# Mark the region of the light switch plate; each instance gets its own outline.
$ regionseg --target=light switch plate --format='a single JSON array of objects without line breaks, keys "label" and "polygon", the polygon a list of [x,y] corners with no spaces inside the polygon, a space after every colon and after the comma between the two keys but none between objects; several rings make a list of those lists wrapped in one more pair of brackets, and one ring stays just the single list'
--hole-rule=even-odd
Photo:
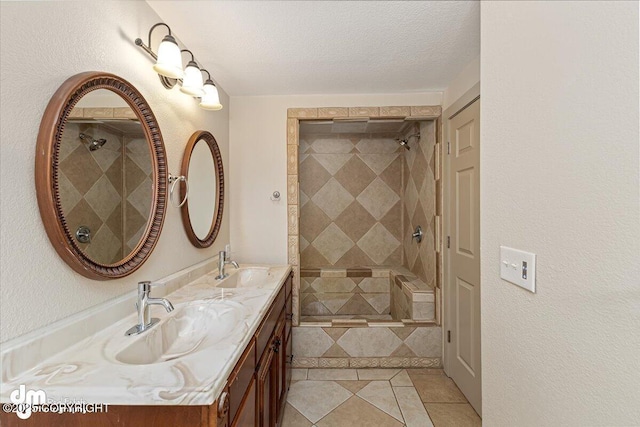
[{"label": "light switch plate", "polygon": [[501,245],[500,250],[500,272],[501,278],[525,289],[535,294],[536,255],[531,253],[507,247]]}]

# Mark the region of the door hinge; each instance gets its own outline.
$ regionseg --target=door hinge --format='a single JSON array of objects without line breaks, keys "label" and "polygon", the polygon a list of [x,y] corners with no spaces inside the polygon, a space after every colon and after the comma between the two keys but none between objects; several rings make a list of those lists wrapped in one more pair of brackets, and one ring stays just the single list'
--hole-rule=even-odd
[{"label": "door hinge", "polygon": [[450,236],[447,236],[447,248],[450,248]]},{"label": "door hinge", "polygon": [[450,154],[450,142],[447,142],[447,154]]},{"label": "door hinge", "polygon": [[447,342],[450,343],[451,341],[451,332],[449,329],[447,332]]}]

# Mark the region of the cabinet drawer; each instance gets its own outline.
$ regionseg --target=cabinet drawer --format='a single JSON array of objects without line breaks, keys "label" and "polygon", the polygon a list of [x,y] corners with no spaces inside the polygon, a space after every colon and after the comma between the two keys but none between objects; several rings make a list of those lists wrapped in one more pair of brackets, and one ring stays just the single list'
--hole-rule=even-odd
[{"label": "cabinet drawer", "polygon": [[228,383],[229,391],[229,420],[233,421],[248,388],[254,376],[256,367],[255,340],[252,339],[229,377]]},{"label": "cabinet drawer", "polygon": [[256,356],[259,361],[261,358],[273,332],[280,314],[284,307],[285,301],[285,287],[283,286],[273,303],[266,317],[256,332]]}]

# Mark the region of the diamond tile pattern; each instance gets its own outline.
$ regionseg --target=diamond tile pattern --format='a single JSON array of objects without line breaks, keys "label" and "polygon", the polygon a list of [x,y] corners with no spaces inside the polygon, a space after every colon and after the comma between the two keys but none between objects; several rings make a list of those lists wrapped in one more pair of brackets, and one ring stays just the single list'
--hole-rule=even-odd
[{"label": "diamond tile pattern", "polygon": [[[420,122],[408,127],[401,138],[420,132],[420,139],[411,138],[409,152],[398,146],[395,136],[384,138],[377,136],[357,134],[321,135],[301,135],[299,152],[300,244],[300,259],[302,268],[351,268],[361,266],[404,265],[428,286],[435,286],[437,255],[435,249],[435,231],[436,197],[435,162],[436,122]],[[309,278],[301,287],[300,304],[302,315],[309,317],[322,316],[387,316],[391,313],[405,313],[409,307],[390,307],[392,299],[388,283],[371,285],[370,279],[355,278],[331,279],[324,277],[315,279]],[[391,349],[388,356],[397,357],[424,357],[436,349],[424,347],[424,343],[416,337]],[[344,357],[345,353],[355,357],[337,343],[326,357]],[[420,245],[411,240],[411,235],[418,224],[426,235]]]},{"label": "diamond tile pattern", "polygon": [[[150,212],[152,168],[149,149],[143,134],[124,134],[102,125],[70,122],[66,126],[60,149],[61,156],[59,180],[62,206],[69,226],[72,231],[83,225],[91,229],[91,243],[78,244],[91,259],[104,264],[111,264],[119,261],[137,245],[145,229]],[[105,138],[108,142],[97,151],[89,151],[84,143],[77,137],[82,132],[94,138]]]},{"label": "diamond tile pattern", "polygon": [[[296,376],[288,395],[282,423],[283,427],[355,427],[362,426],[391,427],[481,426],[482,421],[451,380],[439,369],[403,369],[398,373],[398,369],[357,369],[357,380],[338,380],[331,378],[336,374],[324,375],[324,371],[340,371],[320,369],[300,369]],[[378,374],[382,378],[369,381],[369,372]],[[342,371],[353,371],[353,369],[343,369]],[[336,395],[327,395],[332,392]]]},{"label": "diamond tile pattern", "polygon": [[378,264],[383,264],[387,258],[396,248],[400,246],[400,242],[380,223],[376,223],[357,243],[362,250]]},{"label": "diamond tile pattern", "polygon": [[[436,214],[435,148],[436,137],[435,133],[436,129],[435,122],[420,122],[419,129],[417,124],[406,131],[408,135],[420,131],[420,140],[412,139],[410,145],[412,149],[405,154],[405,181],[403,185],[405,219],[404,224],[405,229],[403,235],[404,263],[411,271],[429,286],[435,286],[436,270],[436,264],[434,218]],[[419,224],[425,234],[422,243],[418,244],[411,240],[411,235]]]},{"label": "diamond tile pattern", "polygon": [[334,220],[350,205],[353,200],[353,196],[333,177],[312,197],[312,201],[319,207],[333,220]]},{"label": "diamond tile pattern", "polygon": [[334,263],[342,257],[350,248],[354,246],[354,242],[334,223],[331,223],[312,243],[312,244],[322,256],[332,263]]},{"label": "diamond tile pattern", "polygon": [[[300,163],[299,167],[301,215],[300,222],[300,234],[309,245],[301,249],[301,267],[322,267],[372,265],[387,261],[387,257],[399,246],[402,240],[402,208],[392,211],[398,218],[385,217],[401,199],[403,189],[402,174],[401,149],[393,138],[382,138],[359,134],[340,134],[336,135],[300,135]],[[385,244],[390,244],[390,248],[381,250],[377,241],[373,248],[366,247],[369,240],[362,238],[374,228],[377,233],[392,238],[385,240]],[[402,250],[391,262],[397,265],[402,264]],[[386,229],[386,223],[392,230]]]}]

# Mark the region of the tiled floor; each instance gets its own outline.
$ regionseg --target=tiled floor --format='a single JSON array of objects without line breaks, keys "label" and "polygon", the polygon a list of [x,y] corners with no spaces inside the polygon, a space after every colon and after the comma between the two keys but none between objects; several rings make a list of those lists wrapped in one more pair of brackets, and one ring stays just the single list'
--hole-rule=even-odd
[{"label": "tiled floor", "polygon": [[294,369],[283,421],[283,427],[450,427],[481,426],[481,420],[456,386],[440,369]]}]

